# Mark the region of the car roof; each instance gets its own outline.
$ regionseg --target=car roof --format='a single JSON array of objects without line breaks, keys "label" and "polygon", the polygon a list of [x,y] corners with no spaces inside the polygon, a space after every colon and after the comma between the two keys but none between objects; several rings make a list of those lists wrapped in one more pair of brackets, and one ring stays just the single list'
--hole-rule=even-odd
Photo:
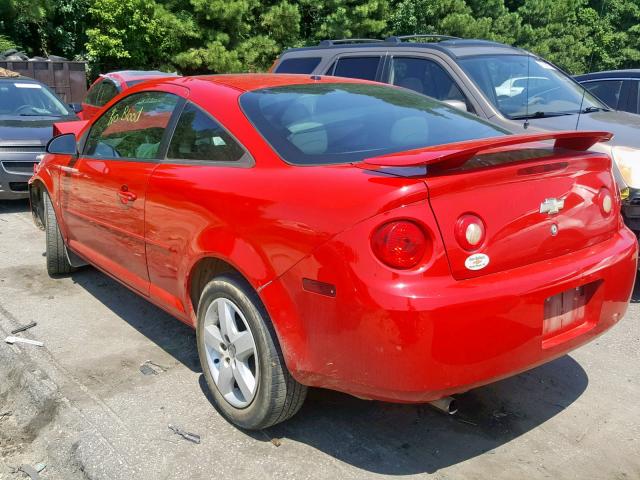
[{"label": "car roof", "polygon": [[7,77],[1,76],[0,77],[0,81],[14,81],[25,82],[36,83],[41,85],[45,85],[43,83],[37,80],[30,77],[20,75],[20,76]]},{"label": "car roof", "polygon": [[205,75],[190,77],[183,77],[164,79],[159,83],[169,83],[189,87],[194,81],[211,83],[232,88],[243,92],[261,89],[292,85],[314,84],[321,83],[356,83],[377,84],[375,82],[359,79],[303,74],[278,74],[262,73],[250,74],[231,74]]},{"label": "car roof", "polygon": [[497,42],[479,39],[464,39],[434,36],[443,39],[435,42],[413,42],[403,41],[406,37],[390,37],[382,41],[378,40],[360,41],[356,43],[344,43],[349,40],[326,40],[315,46],[288,49],[283,53],[309,51],[340,50],[382,49],[407,48],[421,50],[436,50],[444,53],[454,58],[459,58],[480,55],[503,54],[514,54],[521,55],[529,53],[522,49]]},{"label": "car roof", "polygon": [[145,71],[141,70],[123,70],[119,71],[115,71],[100,75],[105,78],[111,78],[116,79],[123,82],[127,82],[135,80],[148,79],[160,77],[176,77],[180,76],[176,73],[169,73],[156,70]]},{"label": "car roof", "polygon": [[618,78],[640,78],[640,69],[627,69],[625,70],[615,70],[596,72],[586,73],[588,74],[576,75],[574,78],[579,81],[590,80],[595,79]]}]

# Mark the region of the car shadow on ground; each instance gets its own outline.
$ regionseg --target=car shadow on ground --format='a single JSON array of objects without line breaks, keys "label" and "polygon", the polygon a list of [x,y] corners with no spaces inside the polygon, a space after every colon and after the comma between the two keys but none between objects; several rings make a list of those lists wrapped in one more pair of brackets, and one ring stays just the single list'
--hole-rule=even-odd
[{"label": "car shadow on ground", "polygon": [[196,347],[195,334],[194,330],[104,274],[91,267],[84,267],[75,272],[71,276],[74,282],[83,288],[111,310],[111,311],[192,371],[201,373]]},{"label": "car shadow on ground", "polygon": [[[390,475],[408,475],[434,472],[493,450],[542,424],[572,404],[585,390],[588,384],[588,377],[580,365],[568,355],[550,363],[511,378],[456,396],[460,410],[456,416],[449,416],[427,405],[406,405],[360,400],[341,393],[312,388],[300,413],[288,421],[261,432],[245,432],[258,441],[289,440],[309,445],[340,461],[371,473]],[[201,375],[201,388],[210,400],[205,381]]]},{"label": "car shadow on ground", "polygon": [[[588,386],[588,375],[571,356],[564,356],[552,362],[516,376],[457,396],[460,412],[454,416],[448,416],[427,405],[403,405],[361,400],[341,393],[312,388],[301,411],[293,419],[260,432],[245,432],[257,441],[269,441],[275,438],[304,443],[336,459],[371,473],[394,475],[407,475],[427,472],[431,473],[493,450],[542,424],[562,411],[579,398]],[[93,268],[83,268],[72,275],[73,280],[142,334],[193,371],[200,372],[193,330]],[[200,374],[200,386],[205,396],[211,401],[204,377]]]},{"label": "car shadow on ground", "polygon": [[26,212],[30,212],[30,208],[28,200],[0,200],[0,215],[6,214]]}]

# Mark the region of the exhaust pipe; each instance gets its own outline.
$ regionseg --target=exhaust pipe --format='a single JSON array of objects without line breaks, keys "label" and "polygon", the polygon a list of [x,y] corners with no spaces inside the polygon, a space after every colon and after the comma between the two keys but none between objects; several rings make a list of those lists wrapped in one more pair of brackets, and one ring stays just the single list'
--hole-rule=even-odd
[{"label": "exhaust pipe", "polygon": [[444,397],[440,399],[429,402],[431,406],[449,415],[453,415],[457,413],[458,410],[456,400],[452,397]]}]

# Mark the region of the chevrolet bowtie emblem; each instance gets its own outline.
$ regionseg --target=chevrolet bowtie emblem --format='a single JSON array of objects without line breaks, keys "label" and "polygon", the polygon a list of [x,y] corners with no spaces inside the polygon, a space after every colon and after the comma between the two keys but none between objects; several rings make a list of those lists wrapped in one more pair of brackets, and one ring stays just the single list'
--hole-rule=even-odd
[{"label": "chevrolet bowtie emblem", "polygon": [[539,213],[557,214],[564,206],[564,200],[562,199],[550,198],[546,198],[540,205]]}]

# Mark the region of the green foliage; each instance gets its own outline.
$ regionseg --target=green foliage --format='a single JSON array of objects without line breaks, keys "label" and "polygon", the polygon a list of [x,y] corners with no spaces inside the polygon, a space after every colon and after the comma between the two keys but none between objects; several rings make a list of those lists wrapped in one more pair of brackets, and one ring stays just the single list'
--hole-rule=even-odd
[{"label": "green foliage", "polygon": [[72,57],[83,54],[86,37],[84,32],[87,27],[86,20],[86,14],[91,0],[0,0],[0,34],[11,40],[13,44],[24,48],[29,55],[48,55],[52,54]]},{"label": "green foliage", "polygon": [[69,57],[81,56],[89,60],[94,72],[126,68],[158,68],[190,74],[266,70],[284,48],[315,44],[324,38],[381,38],[388,35],[435,33],[471,38],[484,38],[516,45],[537,53],[572,73],[603,69],[637,67],[640,62],[640,0],[0,0],[0,47],[18,44],[30,54],[57,54]]},{"label": "green foliage", "polygon": [[14,42],[5,36],[1,35],[0,36],[0,52],[6,51],[7,50],[16,48],[17,46]]}]

